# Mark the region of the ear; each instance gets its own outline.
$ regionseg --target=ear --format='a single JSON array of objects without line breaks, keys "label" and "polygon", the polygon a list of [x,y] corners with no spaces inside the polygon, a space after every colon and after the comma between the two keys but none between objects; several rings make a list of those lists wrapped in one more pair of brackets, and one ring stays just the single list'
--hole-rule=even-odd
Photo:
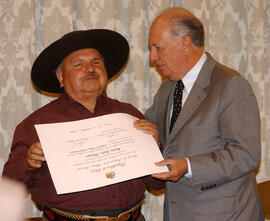
[{"label": "ear", "polygon": [[180,42],[179,43],[182,47],[184,50],[184,51],[189,52],[191,50],[192,46],[192,41],[190,36],[184,35],[186,36],[181,37],[179,40]]},{"label": "ear", "polygon": [[60,87],[63,87],[64,86],[64,82],[63,71],[59,69],[59,70],[56,71],[56,75],[60,84]]}]

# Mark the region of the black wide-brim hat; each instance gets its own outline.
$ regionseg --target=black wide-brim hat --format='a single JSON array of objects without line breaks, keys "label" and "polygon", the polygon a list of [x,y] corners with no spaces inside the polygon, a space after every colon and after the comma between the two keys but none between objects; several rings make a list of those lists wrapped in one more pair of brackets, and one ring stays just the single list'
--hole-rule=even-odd
[{"label": "black wide-brim hat", "polygon": [[71,53],[78,50],[86,48],[92,48],[98,50],[104,59],[105,65],[108,75],[108,80],[120,71],[120,70],[125,64],[127,60],[129,52],[129,46],[127,40],[120,34],[114,31],[106,29],[92,29],[90,30],[83,30],[71,32],[67,34],[44,49],[36,59],[32,67],[31,74],[32,82],[40,89],[49,92],[55,93],[59,93],[63,91],[63,88],[60,88],[60,84],[58,80],[56,75],[56,71],[59,66],[65,57]]}]

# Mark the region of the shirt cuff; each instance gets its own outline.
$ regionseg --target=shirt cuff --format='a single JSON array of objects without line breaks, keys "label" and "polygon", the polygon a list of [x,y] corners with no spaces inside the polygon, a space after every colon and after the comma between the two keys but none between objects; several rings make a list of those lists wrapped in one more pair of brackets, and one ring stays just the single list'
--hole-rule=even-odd
[{"label": "shirt cuff", "polygon": [[185,175],[186,178],[191,179],[192,177],[192,172],[189,159],[188,158],[184,158],[187,160],[188,166],[188,171]]}]

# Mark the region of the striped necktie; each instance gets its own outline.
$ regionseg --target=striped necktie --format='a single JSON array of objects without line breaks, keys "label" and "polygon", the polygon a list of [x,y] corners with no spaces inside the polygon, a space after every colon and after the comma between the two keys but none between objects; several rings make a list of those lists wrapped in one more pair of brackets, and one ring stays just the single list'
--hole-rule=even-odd
[{"label": "striped necktie", "polygon": [[182,95],[184,87],[182,80],[179,80],[177,84],[174,92],[173,109],[172,117],[171,118],[170,131],[170,133],[177,119],[182,107]]}]

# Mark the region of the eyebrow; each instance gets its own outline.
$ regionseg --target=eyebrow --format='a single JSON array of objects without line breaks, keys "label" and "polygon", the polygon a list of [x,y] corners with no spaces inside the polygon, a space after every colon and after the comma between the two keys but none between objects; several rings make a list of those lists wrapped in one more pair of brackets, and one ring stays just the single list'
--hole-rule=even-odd
[{"label": "eyebrow", "polygon": [[163,48],[162,47],[154,43],[153,43],[149,45],[152,47],[159,48]]},{"label": "eyebrow", "polygon": [[101,60],[103,59],[99,57],[93,57],[95,58],[91,59],[92,61]]},{"label": "eyebrow", "polygon": [[[78,57],[72,60],[74,61],[72,62],[77,61],[82,61],[86,60],[84,56],[80,56],[82,57]],[[89,60],[93,61],[102,60],[102,58],[98,57],[94,57]]]}]

